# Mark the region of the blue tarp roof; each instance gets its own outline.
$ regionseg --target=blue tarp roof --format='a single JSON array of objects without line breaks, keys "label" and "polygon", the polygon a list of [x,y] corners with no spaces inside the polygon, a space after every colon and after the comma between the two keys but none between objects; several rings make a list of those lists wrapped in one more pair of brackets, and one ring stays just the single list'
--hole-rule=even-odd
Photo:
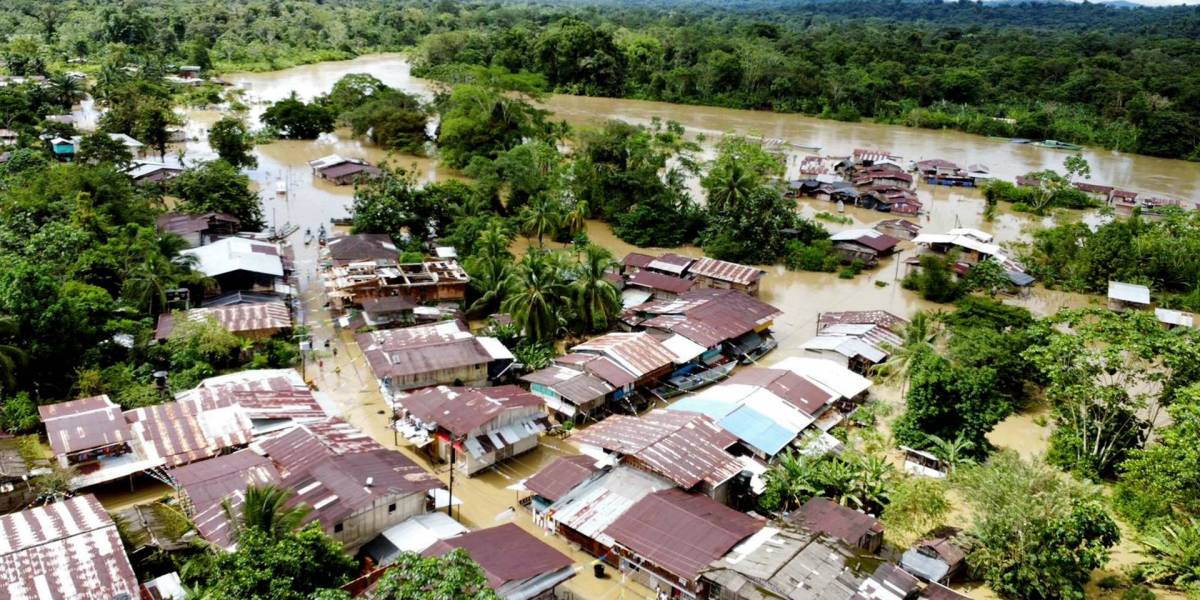
[{"label": "blue tarp roof", "polygon": [[719,425],[730,433],[757,449],[771,456],[776,454],[795,438],[795,433],[776,424],[772,418],[746,406],[742,406],[719,421]]},{"label": "blue tarp roof", "polygon": [[703,414],[711,418],[715,421],[719,421],[727,415],[737,409],[739,405],[736,403],[715,399],[690,396],[682,399],[669,406],[667,410],[676,411],[683,411]]}]

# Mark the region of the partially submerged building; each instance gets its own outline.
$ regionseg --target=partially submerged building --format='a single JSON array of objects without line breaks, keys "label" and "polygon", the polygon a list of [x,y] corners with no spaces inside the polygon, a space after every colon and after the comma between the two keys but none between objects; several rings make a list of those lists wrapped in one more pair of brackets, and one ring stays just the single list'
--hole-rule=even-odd
[{"label": "partially submerged building", "polygon": [[622,514],[604,532],[614,540],[614,552],[620,557],[622,572],[649,588],[668,590],[669,596],[704,597],[701,575],[711,563],[728,553],[733,547],[759,532],[764,526],[762,521],[722,505],[705,496],[672,488],[648,494]]},{"label": "partially submerged building", "polygon": [[1148,286],[1114,281],[1108,281],[1108,306],[1111,310],[1120,311],[1131,309],[1139,310],[1149,308],[1151,304],[1151,294]]},{"label": "partially submerged building", "polygon": [[869,266],[873,266],[877,264],[880,258],[892,255],[900,240],[889,235],[873,229],[849,229],[832,234],[830,238],[834,244],[834,248],[843,262],[852,262],[857,261]]},{"label": "partially submerged building", "polygon": [[382,170],[364,160],[344,157],[334,154],[310,161],[309,165],[312,169],[314,175],[323,180],[339,185],[358,184],[382,175]]},{"label": "partially submerged building", "polygon": [[595,458],[584,455],[557,458],[537,473],[524,481],[524,488],[531,492],[530,506],[535,524],[547,527],[546,513],[549,507],[586,481],[599,474]]},{"label": "partially submerged building", "polygon": [[132,599],[139,597],[138,581],[126,554],[115,523],[95,497],[89,494],[68,499],[0,517],[0,596],[13,599],[68,600]]},{"label": "partially submerged building", "polygon": [[469,476],[505,460],[536,448],[541,435],[548,427],[541,398],[517,386],[508,385],[488,388],[430,387],[397,396],[395,402],[398,431],[433,458],[448,464]]},{"label": "partially submerged building", "polygon": [[707,416],[696,413],[657,409],[638,417],[614,415],[581,431],[571,438],[583,454],[609,464],[620,463],[663,476],[685,490],[693,490],[727,504],[733,503],[748,492],[749,482],[736,479],[745,469],[741,461],[728,451],[739,439],[723,429]]},{"label": "partially submerged building", "polygon": [[610,552],[614,544],[613,538],[605,533],[608,527],[631,507],[650,493],[675,487],[672,482],[658,475],[619,464],[611,469],[585,480],[550,505],[543,513],[542,525],[590,555],[600,558],[612,565],[617,565],[617,557]]},{"label": "partially submerged building", "polygon": [[722,355],[746,362],[757,360],[778,345],[769,332],[775,318],[782,314],[781,310],[735,290],[700,289],[687,292],[675,300],[647,302],[624,311],[621,318],[627,328],[643,330],[662,338],[668,344],[671,337],[677,336],[701,348],[700,362],[713,365]]},{"label": "partially submerged building", "polygon": [[359,333],[357,340],[385,397],[391,402],[397,394],[407,390],[440,385],[467,386],[484,386],[491,380],[498,378],[513,362],[514,356],[495,338],[474,336],[461,321],[443,321],[432,324]]},{"label": "partially submerged building", "polygon": [[769,525],[736,546],[726,555],[712,562],[701,572],[701,585],[709,598],[721,600],[851,600],[867,574],[858,572],[859,559],[852,550],[832,538],[786,526]]},{"label": "partially submerged building", "polygon": [[702,257],[690,265],[687,272],[688,276],[695,280],[697,286],[701,288],[724,289],[731,289],[751,295],[758,295],[760,281],[766,272],[756,267],[706,257]]},{"label": "partially submerged building", "polygon": [[441,482],[400,453],[384,448],[364,433],[341,421],[333,420],[294,427],[257,442],[250,448],[227,455],[173,469],[170,475],[199,534],[208,541],[228,549],[236,543],[224,506],[229,505],[235,514],[240,510],[248,486],[277,485],[294,493],[288,505],[305,505],[311,509],[306,522],[317,521],[328,534],[352,550],[376,537],[381,531],[429,510],[428,494],[442,487]]}]

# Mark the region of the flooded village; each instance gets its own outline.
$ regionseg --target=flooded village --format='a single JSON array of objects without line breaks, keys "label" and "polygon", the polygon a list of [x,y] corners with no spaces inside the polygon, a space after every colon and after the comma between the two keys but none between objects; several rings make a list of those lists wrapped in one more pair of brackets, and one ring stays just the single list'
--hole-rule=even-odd
[{"label": "flooded village", "polygon": [[[758,508],[769,470],[782,456],[839,454],[863,415],[903,411],[902,383],[877,376],[901,346],[917,312],[949,310],[901,286],[926,255],[953,256],[956,277],[982,264],[1000,265],[1002,302],[1045,317],[1069,307],[1153,310],[1149,288],[1113,282],[1108,297],[1049,290],[1028,273],[1014,249],[1037,229],[1063,222],[1099,223],[1170,204],[1191,210],[1200,193],[1200,170],[1192,163],[1087,149],[1092,175],[1074,185],[1104,208],[1033,215],[1002,204],[990,211],[978,185],[996,178],[1036,187],[1024,174],[1059,166],[1070,153],[1051,146],[949,132],[818,120],[798,116],[627,100],[551,95],[542,102],[552,116],[577,126],[676,120],[708,161],[725,134],[758,140],[787,165],[781,188],[796,212],[826,227],[839,262],[863,267],[853,276],[717,260],[694,246],[649,249],[624,243],[603,221],[586,221],[586,240],[609,251],[618,263],[603,278],[619,292],[621,311],[606,332],[564,340],[539,369],[523,364],[513,352],[511,315],[466,316],[470,279],[455,247],[435,242],[416,254],[387,235],[351,233],[348,223],[356,186],[388,165],[409,168],[421,183],[469,179],[434,158],[389,153],[340,129],[313,140],[279,140],[255,146],[257,165],[246,169],[256,186],[267,226],[261,234],[235,234],[237,218],[221,213],[161,215],[157,229],[186,239],[188,261],[214,284],[210,292],[158,317],[154,338],[163,344],[188,323],[213,322],[242,340],[266,340],[290,331],[301,358],[295,368],[254,368],[208,377],[162,404],[126,410],[102,394],[38,407],[49,462],[71,470],[71,499],[35,507],[22,494],[47,466],[5,480],[11,514],[0,516],[3,575],[12,598],[42,598],[46,586],[107,589],[110,597],[185,598],[178,574],[138,582],[125,552],[171,551],[198,540],[229,550],[237,541],[234,515],[247,500],[248,486],[274,484],[310,508],[307,517],[355,558],[361,576],[341,588],[354,596],[372,588],[404,552],[436,556],[465,548],[501,599],[811,598],[884,600],[994,598],[991,589],[966,579],[965,556],[950,534],[896,542],[876,513],[818,497],[773,515]],[[267,104],[289,97],[315,98],[347,74],[365,73],[406,92],[432,99],[434,84],[411,76],[406,57],[389,53],[271,72],[227,74],[257,125]],[[222,109],[180,109],[185,123],[169,157],[143,158],[129,173],[135,182],[155,184],[215,155],[207,136]],[[989,442],[1027,457],[1046,453],[1051,429],[1040,404],[1010,415],[989,434]],[[950,465],[928,451],[890,446],[886,459],[898,474],[944,479]],[[1173,326],[1192,327],[1190,313],[1159,310],[1158,319]],[[73,118],[87,127],[99,117],[90,100]],[[539,242],[519,235],[508,250],[521,257]],[[117,529],[141,531],[139,547],[122,546]],[[549,251],[574,254],[573,245],[549,241]]]}]

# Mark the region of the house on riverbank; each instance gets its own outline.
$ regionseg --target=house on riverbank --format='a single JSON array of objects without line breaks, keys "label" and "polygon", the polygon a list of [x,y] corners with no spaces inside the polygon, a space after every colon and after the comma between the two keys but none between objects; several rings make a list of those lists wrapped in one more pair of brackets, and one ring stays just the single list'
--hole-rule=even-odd
[{"label": "house on riverbank", "polygon": [[360,333],[356,339],[376,379],[385,398],[392,402],[399,393],[418,388],[442,385],[465,386],[484,386],[501,375],[515,361],[512,354],[497,338],[477,337],[460,321],[442,321],[430,324]]},{"label": "house on riverbank", "polygon": [[711,563],[724,556],[735,546],[761,531],[765,525],[762,521],[722,505],[705,496],[671,488],[646,495],[611,524],[604,532],[614,540],[613,551],[620,559],[621,571],[648,588],[666,590],[671,597],[704,597],[708,595],[701,582],[701,575]]},{"label": "house on riverbank", "polygon": [[742,463],[729,451],[739,439],[723,429],[707,416],[697,413],[656,409],[639,417],[614,415],[581,431],[571,438],[582,453],[603,463],[627,465],[664,477],[685,490],[692,490],[726,504],[736,503],[749,491],[738,487],[749,482],[735,482],[735,478],[744,470]]},{"label": "house on riverbank", "polygon": [[433,460],[448,464],[465,475],[471,476],[500,462],[537,448],[541,434],[548,428],[542,398],[514,385],[483,388],[449,387],[443,386],[425,388],[395,397],[395,428]]},{"label": "house on riverbank", "polygon": [[251,448],[171,470],[169,474],[200,537],[227,550],[235,541],[225,508],[227,503],[236,515],[241,508],[247,486],[273,484],[293,492],[288,506],[304,504],[311,508],[305,523],[316,521],[329,535],[352,551],[388,528],[429,510],[429,491],[443,488],[439,480],[396,451],[388,450],[360,431],[339,420],[295,427],[258,442]]},{"label": "house on riverbank", "polygon": [[848,507],[842,506],[823,497],[814,497],[789,516],[788,520],[809,530],[838,539],[852,547],[873,553],[878,551],[883,541],[884,527],[876,518]]}]

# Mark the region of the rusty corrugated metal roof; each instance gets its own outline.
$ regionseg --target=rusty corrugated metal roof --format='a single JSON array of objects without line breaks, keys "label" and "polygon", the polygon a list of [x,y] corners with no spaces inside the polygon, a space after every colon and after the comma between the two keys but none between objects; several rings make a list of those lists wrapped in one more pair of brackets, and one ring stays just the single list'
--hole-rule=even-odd
[{"label": "rusty corrugated metal roof", "polygon": [[687,489],[703,481],[716,485],[732,477],[742,470],[740,462],[725,450],[739,439],[724,430],[708,417],[697,413],[668,411],[656,409],[640,417],[614,415],[581,431],[571,438],[575,443],[595,446],[611,452],[634,457],[648,468]]},{"label": "rusty corrugated metal roof", "polygon": [[114,403],[105,395],[101,395],[48,406],[39,407],[39,411],[47,431],[48,441],[56,454],[61,455],[128,442],[132,437],[119,406]]},{"label": "rusty corrugated metal roof", "polygon": [[688,270],[689,275],[701,276],[742,285],[750,285],[765,275],[765,271],[754,267],[707,257],[703,257],[691,265]]},{"label": "rusty corrugated metal roof", "polygon": [[537,578],[571,567],[575,561],[528,533],[516,524],[509,523],[499,526],[475,531],[439,541],[424,552],[424,556],[440,556],[458,548],[464,549],[477,564],[482,568],[491,587],[499,588],[506,583]]},{"label": "rusty corrugated metal roof", "polygon": [[553,502],[558,500],[590,477],[597,471],[594,457],[580,456],[559,457],[537,473],[525,481],[525,488]]},{"label": "rusty corrugated metal roof", "polygon": [[698,494],[690,494],[678,489],[667,489],[646,496],[617,519],[605,532],[618,543],[652,564],[687,581],[695,581],[701,572],[713,561],[723,556],[738,543],[762,529],[762,522]]},{"label": "rusty corrugated metal roof", "polygon": [[90,494],[0,517],[0,597],[13,599],[64,600],[110,600],[124,594],[131,598],[138,597],[138,582],[124,550],[114,522],[95,497]]},{"label": "rusty corrugated metal roof", "polygon": [[673,363],[674,357],[672,353],[653,337],[643,332],[634,333],[614,332],[587,341],[573,347],[572,352],[595,352],[613,361],[636,377],[640,378]]},{"label": "rusty corrugated metal roof", "polygon": [[507,385],[485,388],[473,388],[440,386],[421,389],[396,399],[396,403],[411,416],[425,423],[435,424],[456,436],[463,436],[494,421],[506,413],[515,411],[527,413],[532,409],[540,409],[543,403],[540,397],[515,385]]}]

